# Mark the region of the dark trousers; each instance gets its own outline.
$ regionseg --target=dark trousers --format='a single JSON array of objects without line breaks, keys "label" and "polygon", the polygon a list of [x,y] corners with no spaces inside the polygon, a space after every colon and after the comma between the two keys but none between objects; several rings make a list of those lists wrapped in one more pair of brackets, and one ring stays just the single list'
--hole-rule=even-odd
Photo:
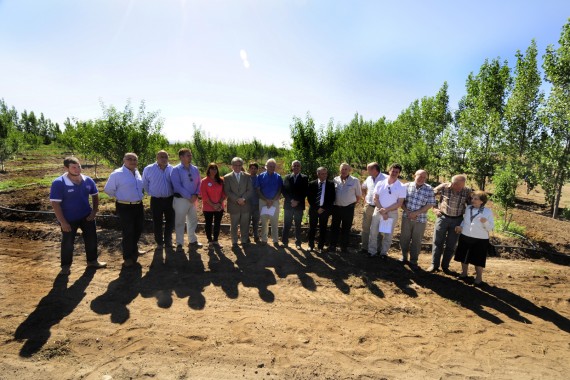
[{"label": "dark trousers", "polygon": [[301,245],[302,240],[301,235],[301,227],[304,210],[292,209],[284,209],[284,225],[282,233],[282,239],[283,243],[288,244],[290,230],[294,221],[295,227],[295,241],[296,245]]},{"label": "dark trousers", "polygon": [[69,266],[72,264],[75,238],[78,230],[80,228],[82,232],[82,236],[85,246],[87,261],[96,261],[98,256],[97,249],[97,244],[96,225],[95,220],[88,221],[84,217],[83,219],[69,223],[71,227],[71,232],[62,232],[61,253],[61,266]]},{"label": "dark trousers", "polygon": [[[152,214],[154,235],[155,241],[156,243],[161,245],[165,243],[168,245],[172,243],[172,235],[174,228],[174,223],[175,213],[172,205],[173,201],[173,196],[161,198],[155,197],[151,197],[150,206]],[[163,228],[163,217],[164,219],[164,231]]]},{"label": "dark trousers", "polygon": [[258,204],[256,205],[251,205],[250,216],[249,216],[252,228],[253,234],[254,239],[259,239],[259,231],[260,213],[259,206]]},{"label": "dark trousers", "polygon": [[344,249],[348,247],[351,229],[354,217],[355,203],[347,206],[334,206],[332,218],[331,229],[331,247],[336,247],[340,234],[340,246]]},{"label": "dark trousers", "polygon": [[142,232],[144,224],[144,209],[142,203],[138,204],[126,204],[116,203],[116,209],[120,222],[122,230],[122,243],[123,259],[125,260],[130,259],[136,262],[138,258],[138,242]]},{"label": "dark trousers", "polygon": [[[221,222],[223,214],[223,211],[219,211],[215,212],[211,211],[204,211],[205,223],[205,231],[207,236],[208,242],[217,241],[219,235]],[[213,223],[213,236],[212,233],[212,221]]]},{"label": "dark trousers", "polygon": [[319,227],[319,233],[318,248],[321,249],[323,248],[326,241],[327,235],[327,228],[328,220],[330,215],[330,211],[326,210],[319,215],[317,209],[312,206],[309,210],[309,231],[308,242],[310,248],[314,248],[314,242],[317,228],[317,224]]}]

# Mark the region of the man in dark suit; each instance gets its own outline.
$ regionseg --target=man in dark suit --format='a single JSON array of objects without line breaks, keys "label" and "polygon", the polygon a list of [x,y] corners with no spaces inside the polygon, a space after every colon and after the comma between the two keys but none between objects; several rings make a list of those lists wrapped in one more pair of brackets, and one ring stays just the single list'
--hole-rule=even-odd
[{"label": "man in dark suit", "polygon": [[238,235],[237,230],[239,225],[242,245],[249,243],[249,206],[246,200],[250,198],[251,192],[253,191],[250,176],[242,171],[243,161],[240,157],[234,157],[231,162],[233,171],[224,176],[224,191],[227,197],[227,210],[230,215],[231,228],[230,229],[232,242],[232,246],[236,247],[238,243]]},{"label": "man in dark suit", "polygon": [[291,166],[292,172],[284,177],[283,183],[282,194],[285,198],[284,203],[284,225],[282,239],[284,245],[288,246],[289,234],[293,221],[295,224],[296,249],[301,249],[301,224],[303,215],[305,208],[305,199],[307,195],[308,181],[308,177],[301,173],[301,164],[298,160],[294,160]]},{"label": "man in dark suit", "polygon": [[318,249],[323,250],[327,235],[327,226],[329,218],[332,212],[335,200],[335,187],[333,182],[327,180],[328,171],[324,166],[317,169],[317,175],[318,179],[310,182],[308,186],[307,197],[310,205],[309,212],[309,251],[313,251],[317,225],[319,225],[319,232]]}]

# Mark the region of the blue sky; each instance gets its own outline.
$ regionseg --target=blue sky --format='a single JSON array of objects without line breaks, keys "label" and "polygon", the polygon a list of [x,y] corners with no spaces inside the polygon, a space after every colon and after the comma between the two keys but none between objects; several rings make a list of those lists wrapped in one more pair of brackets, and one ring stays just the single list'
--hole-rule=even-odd
[{"label": "blue sky", "polygon": [[392,120],[415,99],[434,95],[444,82],[448,82],[452,109],[464,94],[467,75],[478,70],[484,60],[499,57],[514,67],[516,50],[526,51],[532,38],[536,39],[541,57],[548,43],[558,45],[561,29],[570,16],[570,4],[567,0],[393,1],[229,0],[225,1],[155,0],[0,0],[0,97],[19,111],[33,110],[61,124],[66,117],[84,119],[102,116],[99,100],[122,109],[130,98],[134,109],[144,99],[149,111],[159,111],[164,121],[164,133],[171,140],[190,140],[194,122],[212,136],[221,139],[251,140],[254,136],[266,143],[289,144],[289,128],[293,116],[304,118],[309,111],[319,126],[333,118],[335,123],[348,123],[357,111],[367,119],[377,119],[384,116]]}]

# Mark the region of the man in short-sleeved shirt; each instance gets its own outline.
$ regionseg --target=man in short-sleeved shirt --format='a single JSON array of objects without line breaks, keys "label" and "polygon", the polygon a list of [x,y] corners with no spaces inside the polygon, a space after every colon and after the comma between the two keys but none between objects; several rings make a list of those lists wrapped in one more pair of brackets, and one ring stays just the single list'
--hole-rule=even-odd
[{"label": "man in short-sleeved shirt", "polygon": [[402,169],[401,165],[397,164],[392,164],[388,170],[389,177],[375,185],[374,192],[374,198],[375,208],[371,224],[368,249],[370,257],[377,257],[377,240],[381,220],[387,220],[392,219],[391,232],[382,232],[382,242],[380,256],[382,259],[386,259],[391,245],[394,228],[398,218],[398,210],[403,203],[406,196],[406,190],[402,183],[398,180],[399,175]]},{"label": "man in short-sleeved shirt", "polygon": [[[275,172],[276,166],[276,162],[273,158],[266,161],[266,171],[258,176],[257,183],[257,192],[259,196],[259,205],[262,225],[261,244],[266,244],[268,239],[268,224],[271,223],[271,234],[274,246],[278,246],[278,221],[280,210],[280,203],[281,191],[283,183],[280,175]],[[274,207],[272,214],[264,214],[264,210],[270,210]]]},{"label": "man in short-sleeved shirt", "polygon": [[[98,261],[96,228],[95,217],[98,210],[98,192],[95,182],[89,177],[81,174],[81,165],[75,157],[68,157],[63,161],[67,172],[52,182],[50,193],[50,201],[62,230],[61,261],[62,274],[69,274],[73,258],[74,242],[77,231],[81,227],[84,242],[88,267],[101,268],[105,267],[106,263]],[[88,202],[91,196],[93,207]]]},{"label": "man in short-sleeved shirt", "polygon": [[[374,189],[376,184],[386,178],[384,174],[380,172],[380,165],[376,162],[372,162],[367,165],[367,171],[369,175],[362,184],[361,188],[364,199],[364,204],[362,225],[361,238],[361,252],[368,254],[368,244],[373,213],[375,208],[374,199]],[[379,244],[377,241],[377,247]]]},{"label": "man in short-sleeved shirt", "polygon": [[362,193],[360,184],[357,178],[350,175],[352,169],[348,163],[342,163],[340,166],[340,175],[334,178],[335,192],[335,201],[333,211],[331,229],[331,236],[329,250],[333,253],[336,249],[337,242],[340,237],[340,248],[342,252],[346,252],[349,242],[350,233],[354,217],[354,212],[355,206],[361,197]]},{"label": "man in short-sleeved shirt", "polygon": [[408,251],[410,255],[410,266],[414,269],[418,269],[417,264],[423,236],[425,231],[427,219],[427,211],[435,205],[435,199],[432,187],[426,183],[427,173],[424,169],[416,171],[414,181],[406,184],[406,198],[403,205],[403,213],[401,223],[401,229],[400,242],[402,254],[401,262],[408,263]]}]

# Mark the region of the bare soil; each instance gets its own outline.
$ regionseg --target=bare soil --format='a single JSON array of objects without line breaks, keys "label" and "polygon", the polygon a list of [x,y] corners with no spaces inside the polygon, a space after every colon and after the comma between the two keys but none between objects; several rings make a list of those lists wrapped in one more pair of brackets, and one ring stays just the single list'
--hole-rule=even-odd
[{"label": "bare soil", "polygon": [[[103,204],[103,215],[98,219],[100,259],[108,262],[108,268],[96,271],[85,268],[84,250],[78,237],[71,276],[59,275],[60,232],[52,215],[35,213],[49,210],[48,187],[31,186],[0,194],[0,206],[35,212],[29,214],[0,209],[0,379],[184,379],[188,378],[247,379],[293,378],[358,379],[460,378],[481,379],[565,379],[570,369],[570,291],[568,259],[559,255],[535,254],[522,250],[500,250],[502,256],[489,258],[484,277],[487,285],[481,288],[441,273],[414,272],[399,263],[396,244],[387,261],[370,260],[358,252],[356,243],[349,253],[315,253],[290,248],[252,245],[231,249],[226,228],[222,233],[222,251],[202,249],[180,253],[155,249],[150,229],[141,238],[141,248],[146,251],[135,268],[121,268],[120,238],[110,201]],[[537,193],[534,200],[522,192],[514,220],[527,227],[532,243],[498,235],[493,240],[501,245],[534,245],[564,254],[570,254],[570,230],[568,221],[549,219]],[[0,180],[30,174],[10,167]],[[427,268],[430,257],[428,245],[420,257],[420,267]],[[62,173],[54,162],[54,168],[35,173],[39,176]],[[432,225],[426,229],[426,244],[430,241]],[[361,220],[357,217],[354,233],[358,233]],[[205,242],[202,230],[198,237]]]}]

